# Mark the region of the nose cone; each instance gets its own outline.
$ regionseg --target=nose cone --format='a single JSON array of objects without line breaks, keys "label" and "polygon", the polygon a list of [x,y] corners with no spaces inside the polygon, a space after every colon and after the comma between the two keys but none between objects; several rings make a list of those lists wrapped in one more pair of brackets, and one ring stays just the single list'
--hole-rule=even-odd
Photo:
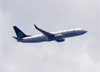
[{"label": "nose cone", "polygon": [[84,34],[85,33],[89,32],[87,30],[83,30]]},{"label": "nose cone", "polygon": [[89,32],[85,30],[84,32],[86,33]]}]

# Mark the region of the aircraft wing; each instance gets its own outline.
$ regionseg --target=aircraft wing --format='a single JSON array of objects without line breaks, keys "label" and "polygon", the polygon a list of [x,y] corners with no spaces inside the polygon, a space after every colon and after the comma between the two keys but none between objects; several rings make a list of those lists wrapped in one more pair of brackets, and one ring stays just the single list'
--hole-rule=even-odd
[{"label": "aircraft wing", "polygon": [[35,28],[41,32],[48,37],[48,39],[52,40],[55,36],[55,35],[48,32],[39,28],[34,24]]}]

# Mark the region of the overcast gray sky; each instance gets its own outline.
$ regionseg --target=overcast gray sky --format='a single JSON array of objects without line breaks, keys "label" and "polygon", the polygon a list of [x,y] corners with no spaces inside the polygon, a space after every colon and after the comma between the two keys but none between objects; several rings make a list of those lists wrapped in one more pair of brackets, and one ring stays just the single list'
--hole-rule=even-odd
[{"label": "overcast gray sky", "polygon": [[[99,43],[100,37],[99,39],[100,33],[99,29],[100,19],[100,4],[99,0],[1,0],[0,15],[0,72],[100,72],[100,47]],[[13,29],[14,25],[18,26],[21,30],[27,34],[32,35],[40,34],[40,32],[35,29],[33,25],[34,24],[35,24],[39,27],[50,32],[76,28],[82,28],[87,29],[88,33],[81,36],[71,38],[67,38],[65,42],[60,43],[54,42],[32,43],[30,44],[25,43],[21,43],[15,42],[17,41],[11,37],[16,35]]]}]

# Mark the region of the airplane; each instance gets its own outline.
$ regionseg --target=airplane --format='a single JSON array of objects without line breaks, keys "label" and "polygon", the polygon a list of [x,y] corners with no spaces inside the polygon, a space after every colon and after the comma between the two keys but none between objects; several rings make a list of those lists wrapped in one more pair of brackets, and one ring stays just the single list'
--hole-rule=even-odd
[{"label": "airplane", "polygon": [[27,43],[33,43],[42,42],[49,41],[47,42],[53,41],[60,42],[64,42],[65,41],[65,37],[66,38],[77,36],[82,35],[88,32],[84,29],[83,28],[79,28],[66,30],[55,32],[48,32],[42,29],[41,29],[34,24],[35,28],[43,34],[37,35],[33,35],[35,36],[29,35],[27,35],[23,32],[16,26],[13,26],[14,29],[17,36],[18,37],[13,36],[13,38],[15,38],[18,42]]}]

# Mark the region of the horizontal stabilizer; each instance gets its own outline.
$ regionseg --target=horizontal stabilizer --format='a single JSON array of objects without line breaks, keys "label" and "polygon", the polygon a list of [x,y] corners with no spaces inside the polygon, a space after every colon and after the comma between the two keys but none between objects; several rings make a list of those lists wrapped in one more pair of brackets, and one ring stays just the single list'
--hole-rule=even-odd
[{"label": "horizontal stabilizer", "polygon": [[23,39],[16,37],[13,36],[13,39],[14,37],[17,41],[21,41]]}]

